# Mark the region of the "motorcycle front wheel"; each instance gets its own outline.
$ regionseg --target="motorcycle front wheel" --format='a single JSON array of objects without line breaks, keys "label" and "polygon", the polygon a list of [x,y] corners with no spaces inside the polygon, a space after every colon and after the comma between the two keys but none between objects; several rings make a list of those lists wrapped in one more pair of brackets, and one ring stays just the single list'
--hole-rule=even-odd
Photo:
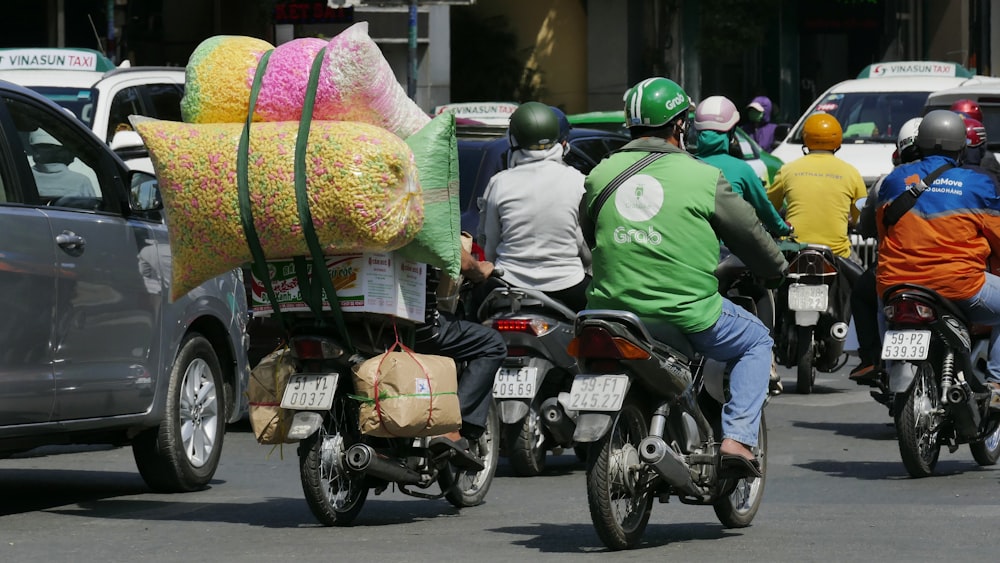
[{"label": "motorcycle front wheel", "polygon": [[545,446],[545,437],[540,414],[533,404],[524,418],[513,424],[503,425],[511,467],[516,475],[526,477],[538,475],[544,470],[547,452]]},{"label": "motorcycle front wheel", "polygon": [[909,474],[915,478],[927,477],[933,473],[940,454],[939,429],[941,421],[939,388],[937,384],[934,367],[929,361],[923,361],[918,364],[914,380],[907,391],[895,394],[895,423],[899,448],[904,466]]},{"label": "motorcycle front wheel", "polygon": [[500,423],[495,403],[491,401],[487,417],[487,423],[484,431],[477,441],[470,440],[470,451],[482,459],[485,467],[480,471],[472,471],[447,464],[441,471],[438,478],[438,484],[445,493],[445,498],[456,508],[472,507],[483,503],[491,485],[498,465],[500,453],[499,443]]},{"label": "motorcycle front wheel", "polygon": [[344,453],[347,447],[362,440],[358,426],[357,402],[345,396],[338,396],[324,419],[323,425],[312,435],[300,442],[298,449],[301,482],[305,498],[310,509],[319,522],[326,526],[347,526],[353,523],[364,505],[368,492],[363,475],[349,471],[344,462]]},{"label": "motorcycle front wheel", "polygon": [[798,394],[811,394],[815,381],[816,374],[815,361],[815,343],[813,340],[813,327],[797,327],[797,381],[796,390]]},{"label": "motorcycle front wheel", "polygon": [[767,435],[766,422],[762,411],[758,433],[758,445],[752,450],[760,465],[762,477],[753,479],[740,479],[730,494],[716,501],[713,505],[714,510],[720,522],[727,528],[740,528],[749,526],[756,514],[762,501],[767,473]]},{"label": "motorcycle front wheel", "polygon": [[638,545],[650,517],[653,497],[648,485],[649,473],[642,470],[639,454],[639,444],[648,434],[646,412],[636,403],[627,399],[606,434],[592,446],[588,453],[588,465],[586,474],[588,502],[592,521],[599,538],[611,550],[629,549]]}]

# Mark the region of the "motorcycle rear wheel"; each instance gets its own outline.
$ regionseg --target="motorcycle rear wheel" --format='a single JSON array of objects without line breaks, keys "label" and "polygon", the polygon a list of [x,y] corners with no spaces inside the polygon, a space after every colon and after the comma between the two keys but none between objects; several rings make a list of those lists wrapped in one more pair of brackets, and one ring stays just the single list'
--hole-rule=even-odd
[{"label": "motorcycle rear wheel", "polygon": [[796,392],[799,394],[811,394],[815,381],[816,374],[815,361],[815,343],[813,340],[813,329],[810,327],[798,327],[797,366],[797,379]]},{"label": "motorcycle rear wheel", "polygon": [[970,443],[970,449],[973,456],[978,465],[983,466],[990,466],[995,465],[1000,457],[1000,424],[996,424],[991,433],[986,436],[983,440],[976,442]]},{"label": "motorcycle rear wheel", "polygon": [[940,415],[935,413],[940,407],[939,388],[936,381],[934,366],[927,360],[918,364],[915,378],[910,387],[905,393],[896,393],[895,398],[895,423],[899,448],[903,463],[908,473],[916,479],[932,475],[940,454],[940,446],[938,431],[940,424]]},{"label": "motorcycle rear wheel", "polygon": [[586,474],[588,502],[592,521],[599,538],[611,550],[629,549],[638,546],[650,516],[653,498],[651,490],[647,486],[650,473],[642,471],[639,459],[639,444],[648,434],[646,413],[636,402],[627,400],[606,434],[592,446],[588,453],[588,466]]},{"label": "motorcycle rear wheel", "polygon": [[500,423],[495,403],[491,401],[487,417],[486,429],[477,441],[470,440],[470,450],[482,459],[485,466],[483,470],[475,472],[448,464],[441,471],[438,478],[438,484],[445,493],[445,498],[456,508],[472,507],[483,503],[494,478],[500,455],[499,441],[500,433]]},{"label": "motorcycle rear wheel", "polygon": [[509,460],[514,473],[519,476],[527,477],[539,475],[544,469],[547,455],[544,432],[540,414],[534,406],[530,406],[527,415],[515,424],[503,425],[503,430],[506,434],[506,438]]},{"label": "motorcycle rear wheel", "polygon": [[767,473],[767,439],[766,422],[762,411],[758,433],[758,444],[753,452],[760,465],[762,477],[753,479],[742,479],[737,482],[735,488],[729,495],[718,500],[713,505],[714,511],[725,528],[741,528],[749,526],[757,513],[762,502]]},{"label": "motorcycle rear wheel", "polygon": [[324,424],[312,435],[301,441],[298,448],[300,475],[304,496],[311,511],[320,523],[326,526],[347,526],[353,523],[364,505],[368,492],[363,475],[349,471],[344,464],[344,453],[347,447],[362,440],[357,427],[358,414],[356,403],[347,397],[335,397],[331,410],[324,418]]}]

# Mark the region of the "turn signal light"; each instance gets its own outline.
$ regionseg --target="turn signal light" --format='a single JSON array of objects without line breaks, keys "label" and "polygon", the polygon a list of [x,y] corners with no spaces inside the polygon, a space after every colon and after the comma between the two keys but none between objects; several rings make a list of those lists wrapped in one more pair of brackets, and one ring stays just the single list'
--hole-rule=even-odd
[{"label": "turn signal light", "polygon": [[338,358],[344,354],[345,350],[340,346],[330,339],[321,337],[302,336],[293,338],[290,343],[294,356],[301,360],[325,360]]},{"label": "turn signal light", "polygon": [[937,320],[936,314],[933,308],[917,301],[907,300],[904,299],[885,306],[883,310],[887,319],[893,322],[903,324],[922,324]]},{"label": "turn signal light", "polygon": [[567,347],[567,354],[579,358],[592,358],[626,360],[644,360],[650,358],[650,354],[644,349],[623,338],[613,336],[604,329],[593,327],[583,328],[579,335],[572,340]]}]

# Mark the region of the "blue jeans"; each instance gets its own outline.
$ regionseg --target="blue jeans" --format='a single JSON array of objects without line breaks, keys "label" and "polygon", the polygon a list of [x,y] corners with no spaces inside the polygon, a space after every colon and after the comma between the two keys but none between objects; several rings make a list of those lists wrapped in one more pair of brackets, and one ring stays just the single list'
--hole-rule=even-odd
[{"label": "blue jeans", "polygon": [[956,300],[955,304],[968,316],[971,322],[992,327],[990,339],[988,369],[989,373],[987,377],[991,381],[1000,381],[1000,347],[996,344],[1000,336],[1000,277],[987,272],[984,285],[976,295],[966,300]]},{"label": "blue jeans", "polygon": [[710,329],[686,335],[696,351],[711,359],[726,363],[730,371],[729,382],[730,399],[724,405],[722,417],[723,438],[729,438],[752,447],[758,444],[758,432],[763,405],[767,396],[772,357],[773,340],[767,327],[756,317],[723,297],[722,315]]}]

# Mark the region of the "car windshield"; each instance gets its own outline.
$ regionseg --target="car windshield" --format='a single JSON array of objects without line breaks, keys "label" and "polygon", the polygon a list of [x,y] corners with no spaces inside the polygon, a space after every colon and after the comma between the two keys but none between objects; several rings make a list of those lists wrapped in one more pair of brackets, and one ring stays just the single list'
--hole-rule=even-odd
[{"label": "car windshield", "polygon": [[[895,143],[901,126],[908,120],[921,115],[930,92],[863,92],[859,93],[832,93],[819,100],[807,113],[824,112],[833,115],[840,123],[843,129],[843,140],[844,144],[859,143]],[[802,143],[802,129],[801,125],[792,133],[791,142]]]},{"label": "car windshield", "polygon": [[30,88],[70,111],[81,121],[89,127],[93,125],[94,113],[98,96],[97,89],[42,86],[30,87]]}]

